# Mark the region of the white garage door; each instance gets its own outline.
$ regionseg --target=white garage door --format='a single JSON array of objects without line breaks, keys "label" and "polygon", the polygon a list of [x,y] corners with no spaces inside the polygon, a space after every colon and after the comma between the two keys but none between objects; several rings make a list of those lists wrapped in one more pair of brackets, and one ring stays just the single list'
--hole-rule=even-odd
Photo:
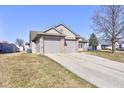
[{"label": "white garage door", "polygon": [[73,53],[77,52],[76,45],[76,41],[70,41],[66,40],[65,43],[66,43],[65,50],[66,53]]},{"label": "white garage door", "polygon": [[56,37],[46,37],[48,38],[44,38],[44,51],[45,55],[47,53],[60,53],[60,38]]}]

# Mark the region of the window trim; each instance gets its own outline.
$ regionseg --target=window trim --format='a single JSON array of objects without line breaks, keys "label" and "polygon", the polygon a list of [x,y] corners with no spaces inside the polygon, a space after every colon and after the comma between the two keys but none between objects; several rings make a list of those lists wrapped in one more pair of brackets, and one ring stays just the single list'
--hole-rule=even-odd
[{"label": "window trim", "polygon": [[83,48],[83,42],[79,42],[78,44],[78,48]]}]

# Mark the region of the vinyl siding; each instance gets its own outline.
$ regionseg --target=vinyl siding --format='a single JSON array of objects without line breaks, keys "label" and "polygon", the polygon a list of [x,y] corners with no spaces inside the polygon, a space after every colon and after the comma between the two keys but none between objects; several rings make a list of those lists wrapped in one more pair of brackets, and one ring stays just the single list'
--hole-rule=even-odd
[{"label": "vinyl siding", "polygon": [[62,26],[56,27],[56,31],[57,30],[64,34],[65,35],[67,36],[64,38],[69,39],[75,39],[76,38],[75,34],[74,34],[68,30],[68,29],[61,25]]}]

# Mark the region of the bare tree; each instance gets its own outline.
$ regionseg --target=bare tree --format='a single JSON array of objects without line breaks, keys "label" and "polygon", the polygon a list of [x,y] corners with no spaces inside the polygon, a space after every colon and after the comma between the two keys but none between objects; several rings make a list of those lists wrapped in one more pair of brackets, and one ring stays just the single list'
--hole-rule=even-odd
[{"label": "bare tree", "polygon": [[23,46],[24,42],[24,40],[18,38],[17,37],[16,42],[19,46]]},{"label": "bare tree", "polygon": [[105,40],[110,41],[112,45],[112,53],[114,53],[116,49],[115,46],[116,42],[117,42],[122,39],[124,38],[124,8],[123,6],[115,5],[110,5],[106,6],[100,6],[100,11],[97,12],[93,17],[93,21],[95,30],[101,33]]}]

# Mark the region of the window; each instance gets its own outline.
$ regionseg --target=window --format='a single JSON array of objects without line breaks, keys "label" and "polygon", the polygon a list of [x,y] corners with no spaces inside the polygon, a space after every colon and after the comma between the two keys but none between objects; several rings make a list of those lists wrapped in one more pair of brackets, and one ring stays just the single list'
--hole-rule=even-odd
[{"label": "window", "polygon": [[67,46],[67,43],[65,39],[64,42],[64,46]]},{"label": "window", "polygon": [[122,45],[120,43],[119,48],[122,48]]},{"label": "window", "polygon": [[83,48],[83,44],[84,43],[80,42],[79,41],[78,48]]}]

